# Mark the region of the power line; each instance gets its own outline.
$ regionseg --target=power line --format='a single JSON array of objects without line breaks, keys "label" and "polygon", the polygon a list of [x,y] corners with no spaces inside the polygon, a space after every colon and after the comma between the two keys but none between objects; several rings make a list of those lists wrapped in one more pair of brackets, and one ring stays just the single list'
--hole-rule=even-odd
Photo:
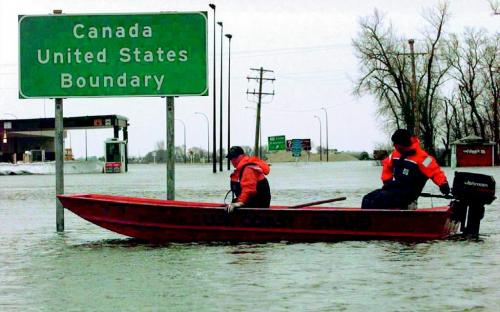
[{"label": "power line", "polygon": [[[298,110],[290,110],[271,108],[266,108],[266,110],[277,112],[290,113],[300,113],[318,111],[322,109],[322,108],[331,109],[339,108],[340,107],[344,105],[331,105],[329,106],[325,106],[321,107],[313,108]],[[350,103],[354,103],[352,102],[347,102]]]},{"label": "power line", "polygon": [[277,54],[285,53],[283,54],[293,53],[314,52],[320,50],[329,50],[335,48],[342,48],[351,47],[351,44],[330,44],[332,45],[311,46],[307,46],[287,48],[266,49],[258,50],[243,50],[232,52],[237,55],[244,56],[255,56],[256,54],[260,55]]}]

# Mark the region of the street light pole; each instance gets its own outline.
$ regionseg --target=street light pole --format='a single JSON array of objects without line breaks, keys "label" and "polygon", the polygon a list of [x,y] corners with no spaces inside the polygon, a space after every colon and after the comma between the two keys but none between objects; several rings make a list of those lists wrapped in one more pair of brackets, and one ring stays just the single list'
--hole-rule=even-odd
[{"label": "street light pole", "polygon": [[328,116],[326,108],[320,108],[325,112],[326,120],[326,157],[328,163],[329,161],[329,148],[328,131]]},{"label": "street light pole", "polygon": [[[228,38],[228,45],[229,49],[228,56],[229,54],[228,63],[228,96],[227,103],[228,111],[227,136],[227,151],[229,151],[230,147],[230,123],[231,119],[230,110],[230,85],[231,65],[231,42],[232,36],[233,35],[229,34],[224,35]],[[230,161],[227,161],[227,169],[230,170]]]},{"label": "street light pole", "polygon": [[210,134],[209,127],[209,120],[206,114],[199,112],[195,112],[195,114],[197,114],[201,115],[206,119],[207,125],[207,162],[209,161],[210,157],[210,152],[209,154],[210,148],[210,143],[209,139],[210,137],[209,132]]},{"label": "street light pole", "polygon": [[319,129],[320,129],[319,133],[320,137],[320,161],[322,161],[322,151],[323,153],[322,148],[322,128],[321,121],[320,116],[319,118],[316,114],[314,117],[314,118],[318,119],[320,127]]},{"label": "street light pole", "polygon": [[186,145],[186,127],[185,123],[182,120],[178,119],[174,119],[177,121],[181,122],[183,126],[184,130],[183,135],[184,133],[184,149],[183,147],[184,153],[184,163],[187,163]]},{"label": "street light pole", "polygon": [[216,15],[216,8],[215,4],[209,4],[209,7],[213,9],[213,148],[212,157],[213,169],[213,173],[217,173],[216,162],[216,33],[215,35],[216,29],[215,23]]},{"label": "street light pole", "polygon": [[223,171],[223,115],[223,94],[222,96],[223,90],[223,23],[221,22],[217,22],[217,24],[221,27],[220,34],[220,97],[220,106],[219,129],[219,171]]}]

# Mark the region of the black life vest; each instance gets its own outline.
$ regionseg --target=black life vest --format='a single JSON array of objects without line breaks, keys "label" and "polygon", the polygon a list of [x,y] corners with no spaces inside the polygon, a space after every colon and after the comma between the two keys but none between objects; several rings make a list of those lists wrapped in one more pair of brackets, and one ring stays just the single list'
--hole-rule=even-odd
[{"label": "black life vest", "polygon": [[[247,202],[244,207],[255,208],[269,208],[271,199],[271,195],[270,188],[267,178],[265,178],[257,182],[257,194],[251,196]],[[244,171],[247,166],[252,165],[257,165],[254,163],[248,163],[243,166],[240,170],[238,180],[236,181],[231,180],[230,185],[231,190],[236,198],[240,196],[241,192],[241,184],[240,182]],[[234,197],[233,201],[237,200]]]},{"label": "black life vest", "polygon": [[414,161],[406,158],[416,153],[414,149],[402,154],[400,158],[393,158],[392,162],[393,173],[394,181],[388,182],[392,185],[387,188],[397,190],[408,200],[412,201],[418,198],[428,179],[420,170],[418,164]]}]

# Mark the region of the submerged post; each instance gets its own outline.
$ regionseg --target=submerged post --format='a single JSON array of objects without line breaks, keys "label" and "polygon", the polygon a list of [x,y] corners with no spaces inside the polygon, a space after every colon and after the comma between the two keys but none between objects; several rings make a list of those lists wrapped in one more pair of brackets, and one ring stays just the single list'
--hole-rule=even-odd
[{"label": "submerged post", "polygon": [[128,122],[127,124],[123,129],[123,139],[125,142],[125,172],[128,172],[128,127]]},{"label": "submerged post", "polygon": [[[63,99],[57,98],[55,101],[55,135],[54,139],[56,168],[56,195],[64,194],[64,159],[63,154],[64,148],[63,133],[64,129],[63,122]],[[64,209],[61,203],[56,198],[56,226],[57,232],[64,232]]]},{"label": "submerged post", "polygon": [[[60,195],[64,194],[64,139],[63,134],[64,130],[63,119],[63,98],[55,98],[55,132],[54,139],[55,157],[56,191],[56,195]],[[56,232],[64,232],[64,208],[56,197]],[[53,15],[62,14],[62,10],[53,10]]]},{"label": "submerged post", "polygon": [[167,96],[166,130],[166,136],[167,140],[166,144],[167,156],[166,162],[167,170],[167,200],[175,200],[175,147],[174,124],[174,96]]}]

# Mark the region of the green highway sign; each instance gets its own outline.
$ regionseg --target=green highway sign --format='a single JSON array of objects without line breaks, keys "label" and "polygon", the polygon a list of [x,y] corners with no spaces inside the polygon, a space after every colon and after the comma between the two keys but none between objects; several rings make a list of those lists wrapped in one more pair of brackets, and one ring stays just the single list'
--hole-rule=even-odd
[{"label": "green highway sign", "polygon": [[19,98],[64,97],[151,96],[208,95],[207,36],[207,12],[167,12],[165,13],[61,15],[19,16]]},{"label": "green highway sign", "polygon": [[286,140],[284,135],[280,135],[282,136],[269,136],[268,139],[268,150],[271,151],[285,150],[286,148]]}]

